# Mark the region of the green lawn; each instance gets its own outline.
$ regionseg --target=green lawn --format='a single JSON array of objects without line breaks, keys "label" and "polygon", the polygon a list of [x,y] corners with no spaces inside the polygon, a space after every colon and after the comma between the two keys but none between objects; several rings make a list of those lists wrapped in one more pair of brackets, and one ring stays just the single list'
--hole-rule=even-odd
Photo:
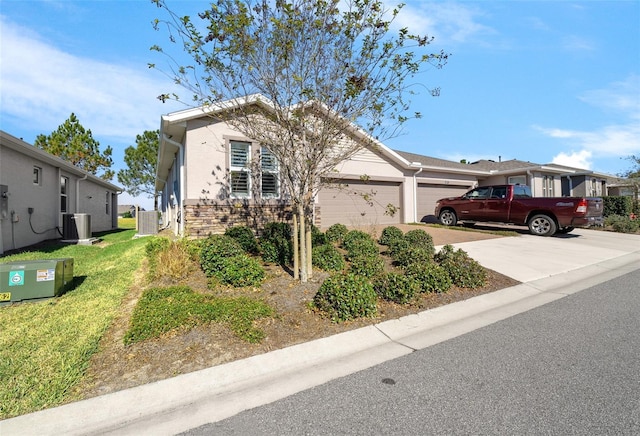
[{"label": "green lawn", "polygon": [[117,313],[122,301],[134,280],[134,273],[140,266],[144,256],[145,238],[132,239],[135,230],[116,230],[99,236],[104,242],[99,246],[57,245],[38,251],[32,251],[5,257],[1,261],[60,258],[65,257],[74,257],[75,288],[58,298],[0,307],[0,419],[48,408],[73,400],[72,389],[82,377],[92,355],[96,350],[101,337]]}]

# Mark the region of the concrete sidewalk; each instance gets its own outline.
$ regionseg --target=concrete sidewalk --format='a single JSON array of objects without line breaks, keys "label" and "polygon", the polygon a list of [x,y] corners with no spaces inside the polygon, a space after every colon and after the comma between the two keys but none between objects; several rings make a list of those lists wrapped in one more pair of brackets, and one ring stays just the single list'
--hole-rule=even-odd
[{"label": "concrete sidewalk", "polygon": [[485,266],[523,282],[517,286],[409,316],[218,366],[138,387],[6,420],[0,422],[0,436],[16,435],[147,434],[151,435],[174,434],[211,422],[219,421],[245,410],[275,401],[298,392],[452,338],[553,301],[640,268],[640,236],[577,229],[572,234],[551,238],[528,236],[494,239],[456,244]]}]

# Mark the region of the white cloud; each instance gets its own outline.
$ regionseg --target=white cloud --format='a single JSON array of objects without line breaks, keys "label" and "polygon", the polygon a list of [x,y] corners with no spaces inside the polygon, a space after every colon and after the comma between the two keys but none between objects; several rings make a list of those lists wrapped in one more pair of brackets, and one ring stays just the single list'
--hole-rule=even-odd
[{"label": "white cloud", "polygon": [[562,45],[564,49],[575,52],[578,51],[582,52],[587,51],[595,51],[596,47],[593,42],[586,38],[574,35],[570,35],[562,38]]},{"label": "white cloud", "polygon": [[495,30],[478,22],[477,18],[484,15],[479,9],[453,2],[414,2],[404,6],[394,23],[400,27],[406,27],[413,33],[435,37],[435,42],[439,44],[478,42],[479,36],[495,34]]},{"label": "white cloud", "polygon": [[[589,131],[585,131],[534,126],[535,129],[552,138],[563,140],[564,144],[574,150],[577,149],[598,156],[618,156],[623,157],[640,152],[640,76],[633,74],[623,81],[612,83],[607,88],[587,91],[580,96],[581,100],[603,110],[614,111],[621,122],[613,124],[604,125]],[[574,156],[573,152],[567,155],[560,153],[566,156]]]},{"label": "white cloud", "polygon": [[592,165],[591,159],[592,153],[587,150],[583,150],[576,152],[572,152],[568,154],[563,152],[560,153],[553,158],[552,163],[572,167],[586,169],[591,169]]},{"label": "white cloud", "polygon": [[167,89],[167,82],[154,79],[152,73],[141,67],[137,69],[124,65],[111,64],[92,59],[73,56],[50,45],[41,37],[29,29],[15,25],[4,17],[0,17],[2,32],[2,49],[0,53],[0,87],[1,105],[3,116],[16,120],[15,124],[31,129],[35,123],[42,132],[52,131],[68,118],[71,112],[75,113],[84,127],[91,129],[95,137],[104,137],[133,143],[135,136],[143,131],[158,128],[160,115],[174,109],[158,101],[155,97]]}]

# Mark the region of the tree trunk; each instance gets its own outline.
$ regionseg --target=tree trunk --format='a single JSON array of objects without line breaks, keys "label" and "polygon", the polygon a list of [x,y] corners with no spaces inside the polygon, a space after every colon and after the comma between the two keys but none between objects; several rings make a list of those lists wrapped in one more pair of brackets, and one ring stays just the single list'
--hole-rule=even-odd
[{"label": "tree trunk", "polygon": [[298,235],[300,239],[299,247],[300,257],[299,261],[300,269],[300,278],[301,282],[306,283],[308,280],[307,255],[306,234],[305,227],[306,229],[306,221],[304,213],[304,206],[301,204],[298,205],[299,225],[299,231]]},{"label": "tree trunk", "polygon": [[298,235],[299,231],[298,226],[298,217],[296,213],[294,213],[293,216],[292,234],[293,246],[293,264],[294,278],[295,280],[299,279],[299,242]]},{"label": "tree trunk", "polygon": [[307,260],[307,266],[308,276],[310,279],[313,275],[312,256],[312,236],[311,225],[310,222],[307,226],[305,234],[306,234],[306,238],[305,242],[306,244]]}]

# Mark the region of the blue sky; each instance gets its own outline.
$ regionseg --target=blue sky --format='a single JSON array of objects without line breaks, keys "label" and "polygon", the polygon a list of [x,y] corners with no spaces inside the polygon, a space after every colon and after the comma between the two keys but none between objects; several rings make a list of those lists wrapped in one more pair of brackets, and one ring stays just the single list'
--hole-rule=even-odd
[{"label": "blue sky", "polygon": [[[431,1],[407,0],[398,23],[414,32],[434,36],[433,50],[444,50],[452,55],[443,70],[429,69],[414,80],[419,85],[442,88],[440,97],[430,97],[426,90],[414,98],[412,109],[422,113],[424,118],[407,122],[402,135],[384,142],[395,149],[451,160],[516,159],[544,164],[554,162],[616,175],[632,166],[624,157],[640,153],[640,1]],[[157,70],[147,68],[148,63],[161,63],[164,59],[148,49],[155,44],[167,47],[166,33],[153,31],[150,21],[163,15],[149,0],[74,1],[70,0],[0,0],[0,129],[31,143],[39,133],[50,134],[74,112],[103,148],[110,144],[114,149],[114,170],[123,168],[124,148],[135,143],[135,135],[159,128],[160,115],[185,108],[176,102],[161,104],[155,96],[172,89],[172,82]],[[206,7],[207,1],[169,0],[183,14],[194,15]],[[132,199],[123,193],[119,204],[135,202],[149,209],[153,202],[145,198]]]}]

